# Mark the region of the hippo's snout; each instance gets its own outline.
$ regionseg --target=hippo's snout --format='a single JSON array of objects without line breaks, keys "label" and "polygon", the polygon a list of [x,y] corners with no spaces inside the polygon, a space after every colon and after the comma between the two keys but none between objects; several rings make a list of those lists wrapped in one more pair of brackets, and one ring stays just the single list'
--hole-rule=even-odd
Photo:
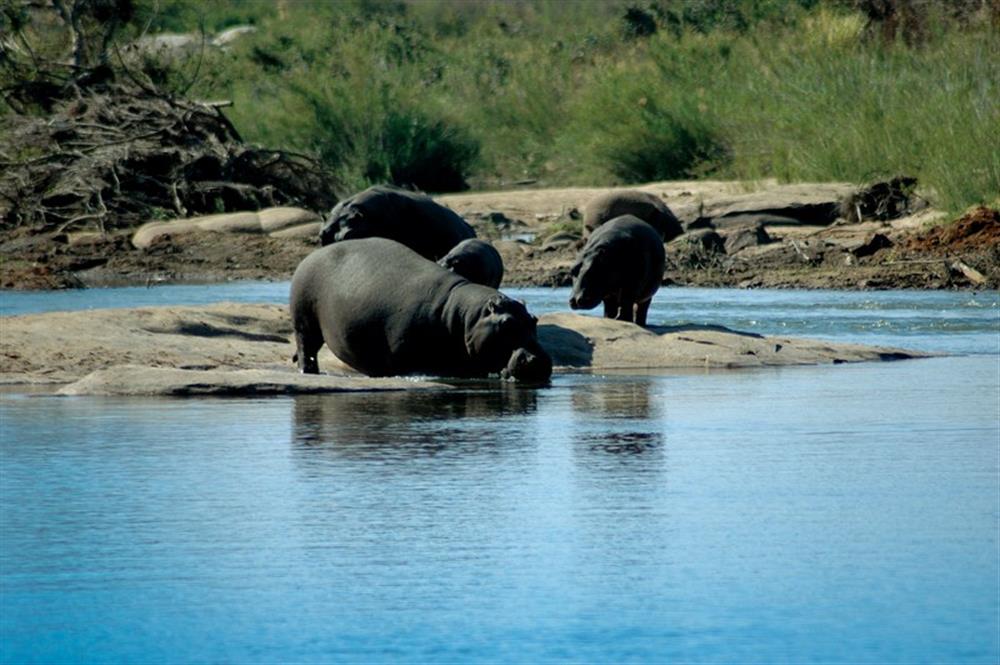
[{"label": "hippo's snout", "polygon": [[506,367],[501,374],[503,378],[512,378],[518,382],[529,383],[545,383],[550,379],[552,371],[552,361],[546,352],[540,348],[533,351],[523,348],[518,348],[511,356]]},{"label": "hippo's snout", "polygon": [[598,305],[601,299],[597,298],[588,298],[582,293],[574,291],[571,296],[569,302],[571,309],[576,310],[587,310],[592,309]]}]

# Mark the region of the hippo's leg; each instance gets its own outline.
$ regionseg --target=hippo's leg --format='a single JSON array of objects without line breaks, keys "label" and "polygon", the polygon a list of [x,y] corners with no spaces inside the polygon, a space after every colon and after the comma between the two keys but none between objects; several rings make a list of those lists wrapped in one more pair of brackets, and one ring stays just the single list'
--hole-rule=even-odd
[{"label": "hippo's leg", "polygon": [[303,330],[298,328],[295,330],[296,356],[297,364],[301,373],[306,374],[318,374],[319,370],[316,356],[324,341],[321,334],[315,331]]},{"label": "hippo's leg", "polygon": [[636,304],[635,323],[640,326],[645,327],[647,319],[647,314],[651,303],[651,299]]},{"label": "hippo's leg", "polygon": [[619,299],[617,295],[610,295],[604,299],[604,317],[613,319],[618,317],[619,311]]},{"label": "hippo's leg", "polygon": [[635,302],[627,298],[622,298],[621,305],[618,306],[618,316],[616,318],[620,321],[628,321],[630,324],[635,317]]}]

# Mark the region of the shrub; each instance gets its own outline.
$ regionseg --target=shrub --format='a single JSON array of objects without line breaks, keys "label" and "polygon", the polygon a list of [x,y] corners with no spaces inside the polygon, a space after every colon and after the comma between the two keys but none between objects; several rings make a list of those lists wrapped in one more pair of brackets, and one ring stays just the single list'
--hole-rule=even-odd
[{"label": "shrub", "polygon": [[714,172],[725,162],[727,153],[720,136],[716,121],[705,104],[698,99],[697,92],[669,86],[655,70],[644,67],[613,72],[600,80],[593,82],[571,110],[573,121],[563,139],[576,145],[580,155],[582,173],[590,178],[605,179],[609,176],[625,183],[693,177]]}]

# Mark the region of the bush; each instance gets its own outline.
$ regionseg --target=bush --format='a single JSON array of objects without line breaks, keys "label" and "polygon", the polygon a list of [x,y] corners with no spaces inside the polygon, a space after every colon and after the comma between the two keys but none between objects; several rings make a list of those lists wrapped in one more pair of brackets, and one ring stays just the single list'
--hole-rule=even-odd
[{"label": "bush", "polygon": [[722,142],[715,119],[694,93],[667,85],[662,77],[650,68],[628,69],[609,75],[593,83],[570,112],[573,120],[564,139],[573,142],[579,150],[582,173],[592,179],[601,180],[610,177],[624,183],[703,176],[716,170],[725,163],[727,152]]},{"label": "bush", "polygon": [[[904,174],[917,176],[935,202],[953,210],[994,199],[1000,189],[998,156],[1000,39],[983,11],[936,22],[913,47],[903,40],[866,40],[866,18],[854,0],[634,0],[555,3],[545,1],[432,3],[350,1],[338,3],[286,3],[281,16],[271,9],[243,19],[258,21],[259,30],[225,53],[206,56],[201,82],[190,93],[202,98],[233,98],[232,120],[247,139],[319,154],[350,188],[382,180],[434,190],[457,189],[470,179],[478,186],[490,187],[528,178],[547,184],[600,184],[717,175],[726,177],[864,181]],[[631,7],[643,26],[641,40],[621,30]],[[949,6],[980,6],[973,0],[949,0]],[[214,10],[209,25],[225,22]],[[190,9],[193,0],[173,0]]]}]

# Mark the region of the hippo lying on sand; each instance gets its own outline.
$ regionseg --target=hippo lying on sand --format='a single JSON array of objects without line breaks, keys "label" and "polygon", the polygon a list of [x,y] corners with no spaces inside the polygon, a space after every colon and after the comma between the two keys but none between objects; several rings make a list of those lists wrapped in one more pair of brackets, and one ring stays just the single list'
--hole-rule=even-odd
[{"label": "hippo lying on sand", "polygon": [[388,238],[400,242],[426,258],[435,261],[446,255],[453,247],[463,240],[476,237],[475,230],[456,213],[434,201],[428,196],[388,186],[373,186],[342,201],[334,207],[320,231],[320,244],[324,246],[340,241],[372,237]]},{"label": "hippo lying on sand", "polygon": [[648,309],[653,296],[661,284],[665,261],[665,252],[660,235],[648,224],[630,214],[613,219],[596,229],[590,237],[571,271],[573,282],[570,304],[572,309],[591,309],[603,300],[605,317],[632,322],[645,327]]},{"label": "hippo lying on sand", "polygon": [[502,258],[498,251],[488,242],[477,239],[467,239],[455,246],[446,256],[437,263],[472,282],[498,289],[502,280],[504,269]]},{"label": "hippo lying on sand", "polygon": [[324,342],[339,359],[361,372],[373,376],[420,374],[462,377],[483,377],[496,373],[524,382],[546,382],[551,374],[551,360],[536,339],[536,320],[521,304],[488,287],[472,283],[390,239],[372,238],[340,242],[314,251],[299,264],[292,281],[290,303],[299,367],[303,373],[318,373],[316,355]]},{"label": "hippo lying on sand", "polygon": [[590,234],[598,227],[612,219],[625,215],[632,215],[650,224],[660,235],[663,241],[667,242],[684,233],[681,224],[660,197],[650,193],[638,190],[626,190],[622,191],[613,191],[595,198],[586,204],[583,215],[584,235]]}]

